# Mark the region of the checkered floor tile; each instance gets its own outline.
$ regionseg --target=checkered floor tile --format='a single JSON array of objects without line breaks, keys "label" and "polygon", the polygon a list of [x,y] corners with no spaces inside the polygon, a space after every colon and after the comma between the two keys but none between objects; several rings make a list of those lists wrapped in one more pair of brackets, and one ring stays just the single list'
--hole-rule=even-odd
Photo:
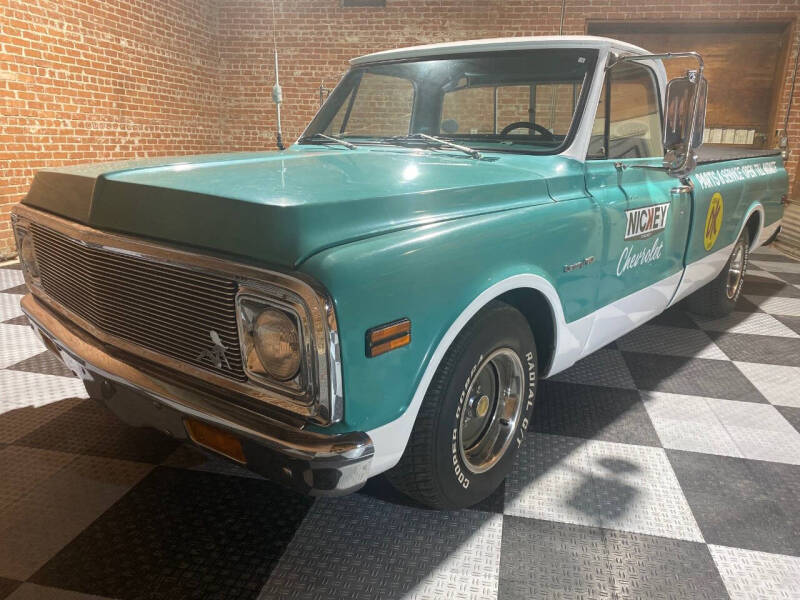
[{"label": "checkered floor tile", "polygon": [[86,396],[81,384],[33,337],[19,308],[23,276],[14,265],[0,271],[0,599],[179,598],[437,599],[622,598],[800,598],[800,264],[770,248],[755,252],[737,311],[722,319],[704,319],[674,308],[541,385],[530,430],[509,478],[495,495],[468,511],[440,512],[423,509],[376,477],[361,492],[344,498],[315,500],[297,495],[232,464],[178,444],[154,431],[133,429],[118,422]]}]

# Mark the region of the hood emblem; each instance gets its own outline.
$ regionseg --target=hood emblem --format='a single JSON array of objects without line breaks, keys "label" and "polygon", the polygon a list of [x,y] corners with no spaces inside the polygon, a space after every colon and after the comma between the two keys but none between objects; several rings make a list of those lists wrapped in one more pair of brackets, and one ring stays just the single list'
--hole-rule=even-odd
[{"label": "hood emblem", "polygon": [[221,369],[225,365],[230,371],[231,367],[226,355],[227,348],[222,342],[219,335],[215,330],[211,330],[209,333],[213,346],[208,349],[203,351],[197,356],[197,360],[202,361],[210,361],[216,368]]}]

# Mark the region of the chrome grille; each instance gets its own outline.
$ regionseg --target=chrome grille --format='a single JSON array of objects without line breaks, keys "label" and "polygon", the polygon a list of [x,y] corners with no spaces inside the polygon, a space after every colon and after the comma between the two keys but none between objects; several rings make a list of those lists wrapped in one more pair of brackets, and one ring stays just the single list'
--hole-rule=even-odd
[{"label": "chrome grille", "polygon": [[[246,380],[241,357],[235,310],[237,284],[234,280],[180,266],[158,262],[132,254],[86,245],[47,227],[35,223],[31,226],[43,290],[53,299],[103,332],[152,351],[240,381]],[[207,354],[215,347],[210,334],[215,331],[226,348],[221,368]]]}]

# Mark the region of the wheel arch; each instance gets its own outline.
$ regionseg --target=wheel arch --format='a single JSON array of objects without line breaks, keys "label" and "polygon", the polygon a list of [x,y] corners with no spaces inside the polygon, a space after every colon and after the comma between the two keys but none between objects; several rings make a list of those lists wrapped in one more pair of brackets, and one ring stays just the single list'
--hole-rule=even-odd
[{"label": "wheel arch", "polygon": [[765,213],[763,206],[760,202],[754,202],[747,210],[740,226],[736,239],[738,239],[742,232],[747,230],[750,244],[750,251],[755,250],[758,246],[758,242],[764,227]]},{"label": "wheel arch", "polygon": [[[560,298],[552,283],[541,275],[526,273],[510,276],[486,288],[471,301],[451,324],[436,344],[408,407],[399,418],[367,432],[374,444],[375,454],[370,467],[370,477],[393,467],[401,459],[425,394],[445,354],[464,327],[487,305],[494,300],[505,301],[519,310],[532,326],[538,353],[540,346],[536,331],[543,335],[542,346],[547,364],[540,360],[540,373],[544,376],[551,367],[561,348],[574,346],[578,343],[573,339],[566,325]],[[546,313],[549,318],[549,324],[542,318]]]}]

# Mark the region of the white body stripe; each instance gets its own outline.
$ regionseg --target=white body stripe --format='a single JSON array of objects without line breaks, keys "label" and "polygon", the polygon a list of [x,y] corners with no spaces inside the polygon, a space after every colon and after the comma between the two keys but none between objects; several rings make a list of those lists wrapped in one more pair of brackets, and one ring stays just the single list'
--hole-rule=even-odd
[{"label": "white body stripe", "polygon": [[[554,311],[556,341],[553,362],[547,376],[552,375],[564,370],[580,359],[658,315],[667,307],[714,278],[724,266],[733,248],[731,244],[691,264],[685,269],[654,284],[609,304],[586,316],[569,323],[565,322],[561,302],[555,289],[548,280],[538,275],[526,274],[515,275],[497,283],[485,290],[469,304],[452,324],[439,343],[430,360],[408,408],[402,416],[387,424],[367,432],[373,441],[375,452],[370,471],[370,477],[393,467],[401,458],[426,391],[444,355],[456,337],[471,318],[491,300],[512,289],[527,288],[538,290],[544,294]],[[780,220],[767,227],[762,227],[752,248],[757,248],[780,226]],[[760,211],[763,219],[763,207],[756,205],[750,209],[740,228],[740,233],[753,211]]]}]

